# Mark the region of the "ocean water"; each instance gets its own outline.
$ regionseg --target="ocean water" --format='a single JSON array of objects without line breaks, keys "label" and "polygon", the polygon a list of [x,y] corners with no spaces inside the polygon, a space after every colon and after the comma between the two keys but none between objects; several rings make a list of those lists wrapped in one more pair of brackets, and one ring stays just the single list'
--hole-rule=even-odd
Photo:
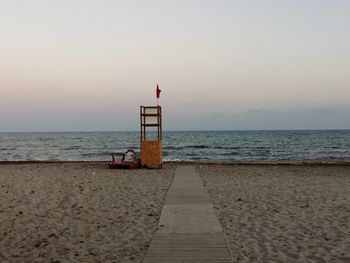
[{"label": "ocean water", "polygon": [[[350,130],[331,130],[303,131],[298,131],[169,131],[163,132],[163,160],[168,161],[191,161],[208,160],[241,161],[276,160],[350,160]],[[58,133],[0,133],[0,161],[107,161],[111,159],[111,154],[115,153],[120,156],[130,147],[139,153],[139,132],[60,132]]]}]

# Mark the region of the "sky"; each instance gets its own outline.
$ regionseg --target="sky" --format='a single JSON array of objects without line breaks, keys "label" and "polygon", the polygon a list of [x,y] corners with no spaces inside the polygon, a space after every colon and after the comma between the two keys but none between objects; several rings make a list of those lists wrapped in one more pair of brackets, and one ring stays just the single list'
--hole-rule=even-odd
[{"label": "sky", "polygon": [[0,0],[0,132],[15,131],[111,131],[139,129],[139,105],[156,105],[155,88],[157,82],[162,90],[160,102],[163,108],[164,130],[312,129],[350,129],[350,1],[344,0],[239,0],[188,0],[156,1],[80,0],[40,1]]}]

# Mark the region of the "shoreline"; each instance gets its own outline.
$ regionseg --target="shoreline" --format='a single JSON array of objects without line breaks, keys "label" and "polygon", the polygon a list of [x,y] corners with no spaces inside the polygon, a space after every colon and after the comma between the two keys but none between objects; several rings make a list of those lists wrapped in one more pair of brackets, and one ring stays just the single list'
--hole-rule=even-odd
[{"label": "shoreline", "polygon": [[[324,159],[326,160],[272,160],[250,161],[227,161],[217,160],[207,161],[209,160],[201,161],[164,161],[163,164],[186,165],[248,165],[265,165],[302,166],[350,166],[350,160],[330,160]],[[0,161],[0,165],[23,164],[93,164],[97,165],[106,164],[106,165],[111,161],[65,161],[37,160],[29,160],[27,161]]]}]

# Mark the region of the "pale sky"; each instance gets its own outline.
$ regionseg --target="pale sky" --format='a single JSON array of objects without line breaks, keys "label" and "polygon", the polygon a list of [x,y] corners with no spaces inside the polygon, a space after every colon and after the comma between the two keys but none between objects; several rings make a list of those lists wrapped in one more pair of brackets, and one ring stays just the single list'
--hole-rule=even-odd
[{"label": "pale sky", "polygon": [[157,82],[162,90],[160,103],[163,107],[164,128],[170,130],[214,129],[315,129],[350,128],[350,1],[344,0],[256,0],[226,1],[222,0],[144,1],[41,0],[0,0],[0,131],[76,131],[139,130],[139,106],[155,104],[155,88]]}]

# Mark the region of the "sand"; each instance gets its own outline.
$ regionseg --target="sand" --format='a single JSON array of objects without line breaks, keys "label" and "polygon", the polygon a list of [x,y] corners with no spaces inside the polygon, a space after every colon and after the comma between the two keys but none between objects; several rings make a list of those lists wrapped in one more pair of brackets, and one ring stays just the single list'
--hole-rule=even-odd
[{"label": "sand", "polygon": [[175,166],[166,164],[163,170],[107,170],[105,164],[81,163],[47,163],[33,164],[0,164],[0,262],[122,262],[140,262],[145,253],[153,235],[156,230],[166,192],[173,179]]},{"label": "sand", "polygon": [[[101,163],[25,163],[21,164],[0,164],[0,262],[141,262],[156,229],[167,190],[172,181],[177,164],[166,164],[162,170],[109,170]],[[196,165],[215,209],[216,214],[221,224],[234,262],[350,262],[350,166],[330,165],[321,166],[313,165],[238,165],[191,164]]]},{"label": "sand", "polygon": [[257,165],[200,165],[198,169],[200,173],[215,209],[216,214],[223,228],[233,261],[234,262],[350,262],[350,166],[315,166]]}]

